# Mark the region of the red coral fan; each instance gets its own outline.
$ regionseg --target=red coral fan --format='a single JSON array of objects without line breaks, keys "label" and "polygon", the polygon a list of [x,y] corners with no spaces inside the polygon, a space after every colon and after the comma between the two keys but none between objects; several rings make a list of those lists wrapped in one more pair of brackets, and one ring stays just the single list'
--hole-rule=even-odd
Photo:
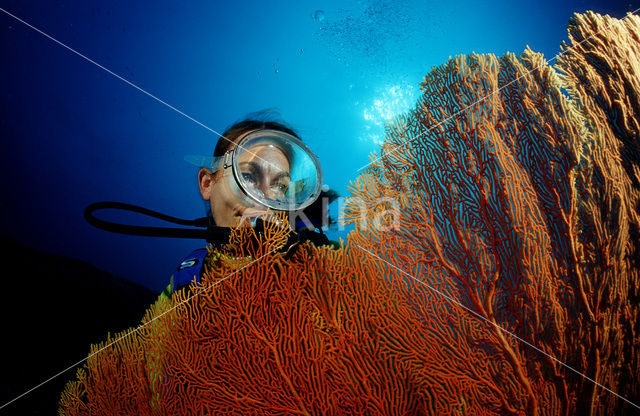
[{"label": "red coral fan", "polygon": [[[419,324],[417,316],[388,282],[380,278],[382,270],[378,263],[362,259],[359,251],[320,249],[305,244],[289,261],[274,249],[283,235],[276,230],[259,245],[246,245],[247,240],[257,238],[249,227],[236,232],[235,250],[211,265],[201,284],[176,293],[169,304],[157,305],[147,318],[150,323],[132,335],[136,341],[114,345],[98,354],[79,375],[79,381],[68,385],[61,402],[62,414],[343,414],[416,414],[425,406],[423,397],[415,393],[420,386],[412,378],[408,366],[395,358],[386,344],[397,339],[395,333],[408,333]],[[427,349],[427,339],[415,345]]]},{"label": "red coral fan", "polygon": [[[461,56],[430,73],[422,84],[423,95],[415,109],[389,127],[381,155],[354,186],[354,197],[346,217],[363,228],[353,241],[451,298],[449,310],[461,308],[460,321],[453,321],[424,305],[424,318],[443,339],[443,350],[461,337],[494,352],[484,375],[494,390],[478,399],[497,413],[604,414],[637,407],[640,401],[638,390],[639,268],[638,199],[639,185],[638,120],[640,19],[632,15],[623,23],[590,13],[573,18],[569,31],[575,46],[559,58],[560,78],[539,55],[527,50],[521,57]],[[474,363],[468,372],[456,374],[460,381],[454,390],[462,391],[466,379],[475,378],[486,358],[473,351],[466,359]],[[458,329],[471,314],[487,324],[482,331],[452,333],[447,324]],[[391,229],[376,230],[376,219],[391,211],[394,218]],[[455,375],[437,370],[433,376],[440,381]],[[416,307],[426,303],[421,299],[414,300]],[[388,201],[397,201],[392,210]],[[571,96],[563,96],[562,86]]]},{"label": "red coral fan", "polygon": [[284,243],[285,233],[274,225],[257,237],[250,227],[237,229],[227,251],[212,253],[203,281],[156,303],[137,330],[123,334],[123,341],[95,346],[86,365],[64,391],[60,404],[61,415],[138,414],[475,414],[606,414],[638,408],[639,397],[639,237],[638,99],[640,19],[633,15],[622,23],[590,13],[573,18],[569,31],[574,45],[559,60],[560,75],[529,49],[520,56],[459,56],[429,73],[422,84],[422,97],[412,111],[391,125],[380,155],[354,185],[344,219],[358,225],[341,250],[304,245],[288,260],[276,250]]}]

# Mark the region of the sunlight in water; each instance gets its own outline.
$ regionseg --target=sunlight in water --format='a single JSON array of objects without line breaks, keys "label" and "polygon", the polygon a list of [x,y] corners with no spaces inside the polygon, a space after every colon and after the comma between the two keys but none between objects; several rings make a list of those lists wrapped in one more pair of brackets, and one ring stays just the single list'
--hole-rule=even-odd
[{"label": "sunlight in water", "polygon": [[389,124],[394,118],[408,111],[416,101],[415,88],[411,85],[393,85],[376,89],[375,97],[369,105],[365,106],[363,113],[363,117],[366,122],[365,127],[365,131],[359,136],[360,140],[379,145],[383,143],[385,125]]}]

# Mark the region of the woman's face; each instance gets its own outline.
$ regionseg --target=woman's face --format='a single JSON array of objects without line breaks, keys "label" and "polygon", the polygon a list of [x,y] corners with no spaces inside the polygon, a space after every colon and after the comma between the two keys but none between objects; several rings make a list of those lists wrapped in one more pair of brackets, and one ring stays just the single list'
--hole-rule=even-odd
[{"label": "woman's face", "polygon": [[[253,147],[240,155],[238,162],[239,174],[247,187],[251,188],[250,192],[256,195],[263,195],[267,198],[276,200],[283,199],[289,184],[290,163],[287,157],[283,151],[272,145],[262,144]],[[204,199],[210,201],[211,211],[216,225],[224,227],[235,227],[245,218],[250,218],[262,215],[267,212],[267,208],[254,202],[247,197],[241,194],[239,190],[235,190],[232,168],[222,169],[214,173],[202,168],[199,174],[200,189]],[[237,138],[234,142],[238,143],[248,132]]]}]

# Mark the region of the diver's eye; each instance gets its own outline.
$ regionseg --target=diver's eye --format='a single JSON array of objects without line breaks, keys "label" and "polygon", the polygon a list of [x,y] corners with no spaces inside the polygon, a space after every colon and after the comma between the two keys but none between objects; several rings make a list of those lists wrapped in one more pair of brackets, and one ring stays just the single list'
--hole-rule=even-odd
[{"label": "diver's eye", "polygon": [[283,183],[278,183],[274,185],[273,184],[272,189],[277,193],[283,195],[285,195],[288,189],[288,185]]},{"label": "diver's eye", "polygon": [[254,174],[249,172],[244,172],[242,173],[241,173],[243,181],[246,183],[252,184],[256,184],[256,180]]}]

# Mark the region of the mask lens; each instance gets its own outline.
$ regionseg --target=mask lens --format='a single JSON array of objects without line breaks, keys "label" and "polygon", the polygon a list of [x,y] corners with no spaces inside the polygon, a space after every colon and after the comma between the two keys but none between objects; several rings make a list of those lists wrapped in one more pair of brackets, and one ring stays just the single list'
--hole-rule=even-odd
[{"label": "mask lens", "polygon": [[[261,160],[247,160],[238,164],[239,168],[239,174],[243,188],[249,192],[261,197],[277,201],[282,201],[286,199],[290,181],[289,174],[288,164],[284,165],[276,163],[265,163]],[[258,149],[252,149],[258,157],[266,155]]]},{"label": "mask lens", "polygon": [[295,210],[303,208],[313,202],[319,194],[322,181],[322,176],[317,158],[304,144],[296,138],[285,133],[275,131],[264,130],[251,133],[241,140],[235,148],[233,162],[235,177],[242,190],[257,202],[270,208],[281,210]]}]

